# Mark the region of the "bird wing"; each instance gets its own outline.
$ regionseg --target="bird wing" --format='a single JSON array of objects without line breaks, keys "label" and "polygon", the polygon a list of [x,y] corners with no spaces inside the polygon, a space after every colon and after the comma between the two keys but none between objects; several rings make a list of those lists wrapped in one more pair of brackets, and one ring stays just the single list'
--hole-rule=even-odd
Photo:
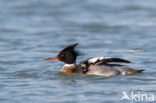
[{"label": "bird wing", "polygon": [[94,58],[89,58],[88,61],[89,64],[97,65],[103,63],[114,62],[127,63],[132,63],[130,61],[123,59],[119,58],[107,57],[92,57]]},{"label": "bird wing", "polygon": [[129,63],[130,63],[130,61],[123,59],[119,58],[105,57],[92,57],[94,58],[90,58],[86,60],[81,62],[78,64],[76,70],[75,68],[76,72],[84,73],[88,72],[88,68],[91,66],[95,66],[99,65],[103,63],[114,62]]}]

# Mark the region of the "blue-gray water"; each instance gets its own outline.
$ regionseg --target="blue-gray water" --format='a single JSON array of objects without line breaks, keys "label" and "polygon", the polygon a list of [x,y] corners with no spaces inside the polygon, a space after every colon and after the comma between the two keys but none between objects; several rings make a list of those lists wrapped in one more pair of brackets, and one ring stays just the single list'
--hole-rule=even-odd
[{"label": "blue-gray water", "polygon": [[[156,27],[156,0],[0,0],[0,76],[0,103],[121,103],[119,102],[130,103],[130,101],[121,101],[122,91],[131,92],[151,93],[156,95]],[[127,76],[121,76],[106,78],[102,76],[72,75],[65,75],[58,72],[63,65],[63,63],[56,61],[43,61],[44,58],[56,56],[58,52],[66,46],[79,41],[80,44],[77,49],[81,51],[83,55],[78,58],[77,63],[90,57],[99,56],[107,56],[120,57],[132,61],[132,64],[129,64],[130,67],[138,69],[145,69],[146,71],[142,74]]]}]

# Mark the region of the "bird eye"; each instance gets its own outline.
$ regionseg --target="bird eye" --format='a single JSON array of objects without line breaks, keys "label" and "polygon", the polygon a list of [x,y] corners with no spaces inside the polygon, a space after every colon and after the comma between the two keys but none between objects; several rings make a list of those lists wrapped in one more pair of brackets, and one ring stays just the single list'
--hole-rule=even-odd
[{"label": "bird eye", "polygon": [[64,54],[59,55],[62,57],[64,57]]}]

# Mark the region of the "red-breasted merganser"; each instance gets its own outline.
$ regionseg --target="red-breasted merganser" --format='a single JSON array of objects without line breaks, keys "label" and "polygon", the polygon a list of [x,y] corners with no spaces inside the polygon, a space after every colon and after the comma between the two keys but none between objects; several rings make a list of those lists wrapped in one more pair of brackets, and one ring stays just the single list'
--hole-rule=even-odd
[{"label": "red-breasted merganser", "polygon": [[142,70],[139,70],[133,69],[129,67],[123,65],[115,64],[110,64],[110,62],[117,62],[126,63],[130,63],[130,61],[123,59],[119,58],[107,57],[96,57],[90,58],[86,60],[81,62],[77,65],[76,64],[76,59],[78,55],[77,50],[76,52],[74,48],[79,44],[77,43],[74,44],[69,46],[68,46],[61,51],[57,56],[58,57],[48,58],[43,60],[57,60],[61,61],[65,63],[66,64],[62,67],[61,72],[70,73],[84,74],[95,75],[101,75],[109,77],[109,76],[126,75],[130,75],[140,73],[145,70],[140,69]]}]

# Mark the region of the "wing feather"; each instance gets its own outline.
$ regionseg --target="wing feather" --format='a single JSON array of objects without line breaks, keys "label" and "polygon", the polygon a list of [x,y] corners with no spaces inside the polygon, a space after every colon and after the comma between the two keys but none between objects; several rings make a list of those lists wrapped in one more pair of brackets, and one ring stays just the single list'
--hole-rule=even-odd
[{"label": "wing feather", "polygon": [[132,63],[128,60],[127,60],[119,58],[105,57],[94,57],[96,58],[92,58],[88,59],[88,63],[93,64],[99,64],[103,63],[114,62],[127,63]]}]

